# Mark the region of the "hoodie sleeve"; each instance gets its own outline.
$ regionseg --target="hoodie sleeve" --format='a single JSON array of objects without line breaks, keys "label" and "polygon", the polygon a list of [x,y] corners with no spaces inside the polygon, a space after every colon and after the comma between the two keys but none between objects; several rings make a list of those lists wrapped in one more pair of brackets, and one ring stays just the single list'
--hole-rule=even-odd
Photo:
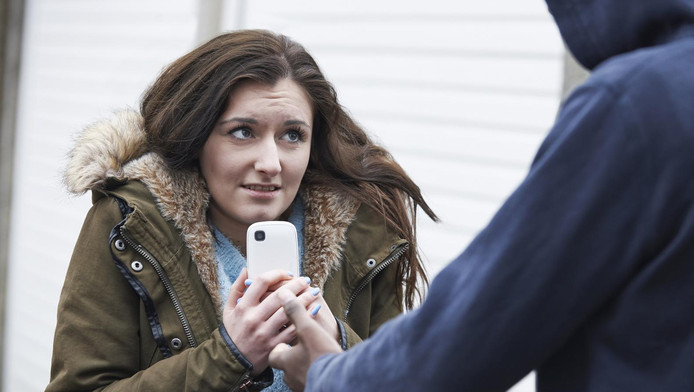
[{"label": "hoodie sleeve", "polygon": [[448,390],[485,391],[506,390],[549,357],[595,312],[624,287],[649,253],[648,225],[643,214],[653,176],[653,161],[644,132],[638,126],[629,100],[604,86],[582,87],[564,106],[554,127],[541,147],[525,180],[507,200],[489,224],[461,255],[440,272],[432,284],[427,299],[419,309],[386,324],[368,341],[345,354],[321,357],[310,369],[306,391]]}]

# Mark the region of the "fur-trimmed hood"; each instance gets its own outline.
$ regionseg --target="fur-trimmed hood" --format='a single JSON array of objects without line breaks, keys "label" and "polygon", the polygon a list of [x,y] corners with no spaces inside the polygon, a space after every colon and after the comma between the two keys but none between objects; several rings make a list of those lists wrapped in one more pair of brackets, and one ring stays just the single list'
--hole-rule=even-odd
[{"label": "fur-trimmed hood", "polygon": [[[206,217],[210,197],[203,178],[198,171],[172,171],[158,154],[147,151],[142,117],[132,109],[116,113],[112,118],[90,125],[78,136],[75,146],[69,154],[67,166],[64,175],[64,182],[69,192],[79,195],[89,191],[105,191],[113,181],[137,180],[145,184],[154,197],[158,209],[164,218],[174,223],[189,250],[204,284],[216,305],[221,305],[213,239]],[[304,273],[312,278],[313,283],[322,288],[330,272],[339,266],[346,232],[360,204],[352,198],[325,187],[302,187],[300,191],[305,205],[304,236],[305,240]]]}]

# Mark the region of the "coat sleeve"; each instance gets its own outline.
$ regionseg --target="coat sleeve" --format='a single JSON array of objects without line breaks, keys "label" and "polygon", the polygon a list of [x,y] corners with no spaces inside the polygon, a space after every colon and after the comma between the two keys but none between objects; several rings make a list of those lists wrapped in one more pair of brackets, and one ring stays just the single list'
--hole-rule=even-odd
[{"label": "coat sleeve", "polygon": [[120,211],[112,198],[102,198],[96,202],[87,216],[72,256],[59,302],[57,324],[55,333],[50,383],[47,387],[46,392],[86,390],[97,391],[228,391],[246,376],[246,368],[237,360],[220,330],[213,332],[211,337],[199,345],[149,366],[149,359],[157,354],[155,345],[146,354],[139,351],[148,349],[139,343],[141,335],[152,332],[140,327],[140,300],[115,266],[110,253],[108,243],[110,229],[122,219]]},{"label": "coat sleeve", "polygon": [[588,317],[626,284],[652,246],[645,207],[653,179],[654,160],[644,136],[627,101],[614,96],[609,89],[594,87],[578,92],[564,107],[553,129],[543,144],[526,178],[464,252],[440,272],[432,284],[427,299],[419,309],[385,324],[371,339],[344,354],[321,357],[309,370],[306,391],[450,390],[481,391],[504,391],[555,352]]}]

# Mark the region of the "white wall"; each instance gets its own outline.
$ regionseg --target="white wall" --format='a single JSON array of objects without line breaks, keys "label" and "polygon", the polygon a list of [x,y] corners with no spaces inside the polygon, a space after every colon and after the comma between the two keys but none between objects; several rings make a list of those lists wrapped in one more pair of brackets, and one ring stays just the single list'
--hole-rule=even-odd
[{"label": "white wall", "polygon": [[[343,104],[377,139],[381,140],[420,185],[443,223],[436,225],[422,218],[419,230],[420,246],[433,275],[464,248],[523,177],[537,147],[552,122],[560,98],[562,45],[542,0],[497,0],[493,2],[439,0],[323,1],[236,0],[226,2],[221,21],[222,30],[243,27],[272,29],[288,35],[307,46],[335,86]],[[89,197],[69,198],[60,184],[61,171],[75,131],[125,105],[137,107],[139,95],[165,64],[194,47],[197,28],[198,0],[172,1],[162,0],[27,0],[19,105],[11,232],[5,363],[2,383],[3,391],[38,391],[44,388],[49,378],[50,356],[57,301],[70,254],[89,203]],[[513,390],[532,391],[531,377]]]},{"label": "white wall", "polygon": [[42,391],[48,383],[52,341],[58,298],[73,246],[90,202],[89,196],[74,198],[68,197],[61,184],[61,172],[74,133],[89,123],[127,105],[136,107],[140,94],[166,63],[190,49],[195,34],[197,1],[137,0],[99,1],[87,0],[28,0],[26,4],[16,138],[13,199],[11,218],[5,346],[2,386],[4,392]]}]

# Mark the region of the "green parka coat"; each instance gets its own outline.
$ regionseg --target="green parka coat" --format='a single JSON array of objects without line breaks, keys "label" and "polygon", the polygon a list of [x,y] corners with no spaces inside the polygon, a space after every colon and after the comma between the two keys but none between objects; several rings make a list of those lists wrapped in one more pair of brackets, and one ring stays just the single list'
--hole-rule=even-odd
[{"label": "green parka coat", "polygon": [[[254,380],[249,377],[250,364],[235,347],[221,323],[221,309],[224,298],[220,298],[213,239],[206,218],[209,197],[203,180],[197,171],[171,171],[156,154],[145,151],[141,117],[132,110],[86,128],[70,155],[65,181],[69,191],[79,195],[91,189],[93,205],[86,218],[72,256],[59,302],[50,383],[45,391],[205,391],[258,390],[272,379],[267,371]],[[304,239],[305,243],[303,271],[323,293],[325,300],[338,320],[344,349],[370,336],[380,325],[403,310],[397,294],[396,267],[408,244],[387,227],[382,217],[369,208],[331,189],[303,187],[300,191],[305,205]]]}]

